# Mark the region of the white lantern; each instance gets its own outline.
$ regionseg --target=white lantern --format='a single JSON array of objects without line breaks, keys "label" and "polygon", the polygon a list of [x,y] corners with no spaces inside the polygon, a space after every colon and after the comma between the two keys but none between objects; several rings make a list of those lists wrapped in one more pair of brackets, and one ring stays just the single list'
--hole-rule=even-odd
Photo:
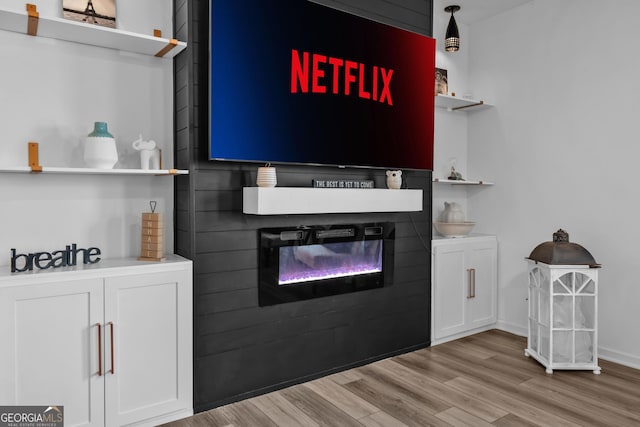
[{"label": "white lantern", "polygon": [[553,242],[546,242],[537,246],[528,258],[529,295],[528,338],[525,355],[532,357],[546,367],[546,372],[551,374],[554,369],[591,370],[598,375],[602,369],[598,366],[597,345],[597,290],[599,265],[585,248],[568,240],[568,235],[563,229],[553,234]]}]

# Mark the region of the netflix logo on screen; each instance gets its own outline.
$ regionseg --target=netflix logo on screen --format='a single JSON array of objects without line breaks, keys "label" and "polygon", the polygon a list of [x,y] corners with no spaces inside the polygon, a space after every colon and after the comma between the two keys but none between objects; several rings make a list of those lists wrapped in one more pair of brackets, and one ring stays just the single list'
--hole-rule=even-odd
[{"label": "netflix logo on screen", "polygon": [[309,85],[312,93],[322,94],[327,93],[327,84],[330,84],[331,94],[340,94],[347,96],[355,94],[361,98],[393,105],[390,89],[390,85],[394,70],[381,67],[375,65],[371,66],[351,60],[339,58],[308,52],[302,52],[302,59],[299,50],[292,49],[291,62],[291,93],[309,93]]},{"label": "netflix logo on screen", "polygon": [[435,60],[435,40],[424,35],[371,20],[306,0],[210,0],[209,160],[385,168],[390,170],[407,169],[430,170],[433,165],[433,135]]}]

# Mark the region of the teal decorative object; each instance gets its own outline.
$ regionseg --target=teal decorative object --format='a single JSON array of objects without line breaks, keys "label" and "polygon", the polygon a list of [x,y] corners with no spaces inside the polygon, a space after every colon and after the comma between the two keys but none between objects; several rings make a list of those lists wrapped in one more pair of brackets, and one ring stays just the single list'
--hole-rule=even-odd
[{"label": "teal decorative object", "polygon": [[94,130],[87,136],[92,137],[102,137],[113,138],[113,134],[112,136],[108,131],[108,127],[106,122],[95,122],[94,125]]},{"label": "teal decorative object", "polygon": [[112,169],[118,160],[118,155],[114,137],[108,131],[107,122],[95,122],[93,132],[89,133],[85,140],[84,151],[84,160],[88,167],[102,169]]}]

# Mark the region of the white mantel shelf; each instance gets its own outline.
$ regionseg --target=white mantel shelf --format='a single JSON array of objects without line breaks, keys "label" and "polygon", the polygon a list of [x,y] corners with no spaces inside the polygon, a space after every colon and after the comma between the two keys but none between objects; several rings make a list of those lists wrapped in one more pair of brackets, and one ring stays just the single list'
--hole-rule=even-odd
[{"label": "white mantel shelf", "polygon": [[268,188],[262,187],[243,187],[243,213],[258,215],[317,214],[341,213],[384,212],[414,212],[423,210],[423,191],[419,189],[336,189],[314,188],[279,187]]},{"label": "white mantel shelf", "polygon": [[[153,56],[160,56],[164,58],[172,58],[187,47],[186,43],[181,41],[116,29],[54,17],[39,16],[37,27],[37,36],[44,37],[102,47]],[[17,12],[6,10],[0,10],[0,29],[15,32],[26,34],[28,26],[28,12]],[[169,49],[165,49],[169,45],[174,45]]]}]

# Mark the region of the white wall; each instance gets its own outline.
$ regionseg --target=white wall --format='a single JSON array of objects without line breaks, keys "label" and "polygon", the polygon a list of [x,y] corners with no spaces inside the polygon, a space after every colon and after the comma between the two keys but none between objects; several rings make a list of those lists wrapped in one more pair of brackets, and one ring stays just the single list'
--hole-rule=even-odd
[{"label": "white wall", "polygon": [[[145,138],[154,139],[162,149],[164,167],[173,167],[173,134],[172,61],[0,30],[2,66],[0,73],[0,127],[2,134],[0,153],[0,167],[27,166],[27,141],[35,141],[40,143],[40,163],[45,166],[83,167],[82,140],[92,130],[94,121],[105,121],[117,142],[119,161],[115,168],[140,168],[139,157],[130,144],[142,132]],[[66,244],[77,243],[82,247],[93,246],[101,248],[104,259],[138,255],[140,247],[140,212],[149,211],[149,200],[157,200],[159,210],[165,213],[165,246],[170,253],[173,248],[173,178],[69,175],[28,175],[0,173],[0,266],[9,265],[11,247],[21,252],[61,250]],[[166,15],[171,16],[171,1],[153,2]],[[13,2],[2,6],[11,10]]]},{"label": "white wall", "polygon": [[491,96],[497,106],[485,114],[469,116],[469,172],[475,175],[493,174],[497,185],[481,193],[469,194],[469,214],[478,222],[477,231],[497,234],[499,239],[499,320],[504,327],[516,331],[526,331],[526,265],[524,259],[538,243],[549,240],[558,228],[568,230],[571,240],[586,247],[603,267],[600,273],[599,341],[602,356],[640,367],[640,337],[636,330],[640,320],[640,288],[634,278],[640,265],[637,252],[640,232],[635,215],[640,206],[636,169],[640,155],[639,132],[640,58],[638,54],[640,3],[634,0],[597,1],[593,0],[535,0],[525,5],[471,26],[468,41],[470,80],[473,90]]}]

